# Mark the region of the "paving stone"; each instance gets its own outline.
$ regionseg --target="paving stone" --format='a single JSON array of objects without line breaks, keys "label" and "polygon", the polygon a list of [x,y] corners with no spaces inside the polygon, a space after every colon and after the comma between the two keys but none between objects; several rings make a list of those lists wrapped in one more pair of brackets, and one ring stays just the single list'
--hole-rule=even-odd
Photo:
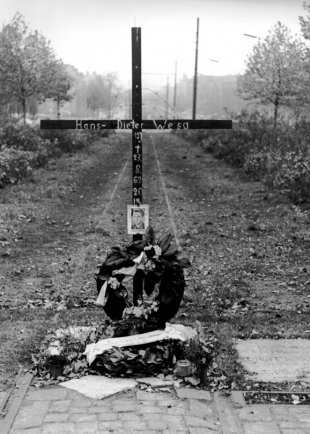
[{"label": "paving stone", "polygon": [[166,414],[177,415],[182,415],[186,413],[186,408],[185,410],[184,406],[180,406],[176,407],[168,408],[165,412]]},{"label": "paving stone", "polygon": [[272,422],[259,422],[255,421],[257,422],[248,422],[244,423],[243,428],[244,426],[244,434],[281,434],[281,433],[276,423]]},{"label": "paving stone", "polygon": [[182,423],[172,423],[174,424],[168,423],[168,429],[170,429],[174,431],[182,431],[187,428],[184,422]]},{"label": "paving stone", "polygon": [[137,411],[138,407],[138,404],[134,403],[126,404],[120,404],[120,406],[117,402],[114,406],[113,404],[113,410],[117,412],[132,412]]},{"label": "paving stone", "polygon": [[112,404],[116,403],[120,405],[123,405],[132,404],[135,399],[135,397],[129,397],[131,398],[127,398],[119,399],[115,398],[112,403]]},{"label": "paving stone", "polygon": [[75,399],[71,401],[71,405],[74,407],[80,407],[87,408],[91,406],[92,405],[92,401],[88,399],[84,398],[80,398],[82,399]]},{"label": "paving stone", "polygon": [[[104,413],[98,414],[98,420],[101,421],[114,421],[119,419],[119,415],[111,412],[112,413]],[[126,414],[125,412],[124,414]]]},{"label": "paving stone", "polygon": [[50,413],[46,415],[44,419],[44,422],[64,422],[68,420],[69,414],[65,413]]},{"label": "paving stone", "polygon": [[[163,430],[162,433],[165,434],[177,434],[181,433],[184,434],[184,433],[188,434],[188,430],[187,428],[183,428],[179,429],[181,428],[175,430],[171,428],[166,429],[168,430]],[[205,430],[204,433],[205,434]],[[212,433],[214,434],[214,432]]]},{"label": "paving stone", "polygon": [[148,420],[147,422],[147,426],[152,429],[157,430],[163,430],[168,428],[168,422],[164,421],[161,419],[157,418],[156,420]]},{"label": "paving stone", "polygon": [[24,414],[18,413],[15,419],[13,426],[14,429],[25,429],[37,427],[41,425],[45,416],[45,413],[41,413],[37,414],[31,413]]},{"label": "paving stone", "polygon": [[42,431],[40,427],[36,428],[22,429],[16,429],[10,430],[10,434],[41,434]]},{"label": "paving stone", "polygon": [[280,428],[286,429],[295,428],[304,428],[304,424],[302,422],[294,420],[284,420],[282,421],[278,420],[277,422]]},{"label": "paving stone", "polygon": [[309,363],[310,353],[310,341],[307,339],[281,339],[277,340],[271,339],[250,339],[248,340],[238,340],[236,346],[241,362],[246,369],[251,373],[251,378],[257,381],[271,382],[304,381],[310,382],[310,367]]},{"label": "paving stone", "polygon": [[[27,398],[27,396],[26,398],[27,394],[24,398],[22,402],[22,407],[28,407],[33,405],[35,401]],[[49,400],[45,400],[44,402],[49,402]]]},{"label": "paving stone", "polygon": [[58,423],[44,424],[42,431],[42,434],[66,434],[75,433],[75,427],[73,423],[68,422],[64,422],[62,423]]},{"label": "paving stone", "polygon": [[308,430],[304,430],[300,428],[296,428],[298,429],[283,429],[281,430],[282,434],[308,434],[309,432]]},{"label": "paving stone", "polygon": [[[148,429],[146,432],[146,428],[141,428],[143,429],[136,429],[132,430],[128,429],[119,429],[113,430],[113,434],[134,434],[138,433],[149,434],[160,434],[162,433],[162,429],[161,431]],[[111,434],[111,430],[109,431],[104,431],[104,434],[107,434],[105,433]],[[99,434],[103,432],[101,431],[97,433]]]},{"label": "paving stone", "polygon": [[97,433],[98,431],[98,422],[93,421],[91,422],[80,422],[75,424],[75,434],[82,434]]},{"label": "paving stone", "polygon": [[307,406],[304,406],[293,409],[290,409],[289,412],[292,417],[294,417],[300,422],[301,422],[310,428],[310,408]]},{"label": "paving stone", "polygon": [[28,412],[26,413],[34,412],[32,413],[44,412],[48,411],[48,409],[50,405],[50,401],[44,400],[46,401],[30,401],[31,403],[31,405],[24,406],[22,402],[21,410],[19,410],[23,412],[24,410]]},{"label": "paving stone", "polygon": [[112,408],[108,407],[102,407],[94,406],[96,407],[91,407],[87,409],[88,411],[88,413],[107,414],[112,413]]},{"label": "paving stone", "polygon": [[202,390],[198,390],[189,388],[179,388],[178,390],[177,388],[177,393],[178,397],[182,399],[187,398],[185,399],[205,400],[210,401],[212,400],[210,392]]},{"label": "paving stone", "polygon": [[213,429],[217,430],[220,426],[219,422],[215,421],[208,421],[197,417],[191,416],[185,416],[185,420],[188,426],[206,428]]},{"label": "paving stone", "polygon": [[141,421],[124,421],[124,428],[125,426],[126,430],[133,431],[140,431],[144,430],[144,432],[147,432],[147,425],[145,422]]},{"label": "paving stone", "polygon": [[162,416],[161,414],[151,413],[147,413],[145,414],[141,414],[142,421],[143,420],[150,421],[154,421],[161,420]]},{"label": "paving stone", "polygon": [[122,413],[118,414],[118,419],[124,421],[137,421],[141,420],[137,414],[133,413]]},{"label": "paving stone", "polygon": [[68,410],[69,413],[72,414],[78,413],[81,414],[81,413],[85,414],[89,413],[89,408],[87,407],[88,408],[80,407],[74,407],[70,406]]},{"label": "paving stone", "polygon": [[146,407],[142,407],[142,406],[138,409],[139,413],[144,414],[159,414],[163,413],[163,409],[154,405],[152,406]]},{"label": "paving stone", "polygon": [[237,411],[239,418],[243,420],[250,421],[271,421],[272,419],[270,409],[269,407],[257,405],[256,406],[252,405],[254,406],[247,406],[247,407]]},{"label": "paving stone", "polygon": [[[99,430],[99,428],[96,434],[111,434],[111,431],[109,430]],[[116,433],[120,433],[125,434],[125,432],[121,431],[117,431],[119,430],[113,432]]]},{"label": "paving stone", "polygon": [[51,403],[49,410],[49,412],[66,412],[68,409],[71,403],[71,401],[69,400],[56,400]]},{"label": "paving stone", "polygon": [[140,378],[136,380],[139,383],[146,384],[153,387],[158,387],[173,386],[175,382],[171,381],[163,380],[157,377],[143,377],[145,378]]},{"label": "paving stone", "polygon": [[190,399],[189,402],[189,407],[188,414],[193,416],[197,416],[202,418],[206,418],[210,416],[214,415],[214,412],[210,405],[204,404],[200,401],[198,400]]},{"label": "paving stone", "polygon": [[277,420],[282,421],[291,421],[289,420],[297,421],[295,414],[292,414],[290,410],[295,410],[291,407],[295,407],[296,406],[280,405],[272,405],[268,408],[270,408],[272,416]]},{"label": "paving stone", "polygon": [[310,418],[310,407],[302,405],[303,406],[290,405],[292,406],[288,406],[288,410],[290,414],[294,415],[297,417],[302,416],[306,416]]},{"label": "paving stone", "polygon": [[48,388],[46,389],[34,391],[29,391],[26,396],[27,399],[32,400],[38,401],[47,400],[61,400],[65,399],[67,395],[67,391],[64,389],[50,389]]},{"label": "paving stone", "polygon": [[[215,434],[220,432],[217,430],[216,430],[205,428],[201,429],[203,428],[190,427],[189,429],[189,433],[192,434]],[[265,434],[267,434],[266,432]]]},{"label": "paving stone", "polygon": [[104,430],[110,430],[124,429],[124,426],[122,422],[117,420],[113,421],[107,421],[99,422],[99,424],[98,428]]},{"label": "paving stone", "polygon": [[179,402],[175,397],[171,396],[171,398],[167,399],[168,398],[161,400],[158,401],[158,405],[161,407],[175,407],[179,405],[179,406],[183,406],[183,402]]},{"label": "paving stone", "polygon": [[136,396],[137,396],[137,400],[142,401],[147,400],[147,401],[151,400],[155,400],[160,401],[168,399],[173,396],[170,392],[164,393],[166,392],[153,392],[153,393],[140,390],[138,390]]},{"label": "paving stone", "polygon": [[69,416],[69,420],[73,422],[89,422],[96,421],[97,419],[97,415],[95,414],[72,414]]},{"label": "paving stone", "polygon": [[155,400],[139,401],[137,399],[136,403],[137,402],[140,408],[141,406],[145,407],[148,407],[156,405],[160,405],[160,402]]},{"label": "paving stone", "polygon": [[160,418],[165,421],[169,423],[170,424],[174,424],[172,423],[179,424],[184,424],[184,420],[182,416],[180,415],[162,415]]},{"label": "paving stone", "polygon": [[103,400],[99,400],[93,401],[91,406],[92,408],[96,407],[104,409],[111,409],[112,405],[114,401],[112,402],[109,400],[105,399]]}]

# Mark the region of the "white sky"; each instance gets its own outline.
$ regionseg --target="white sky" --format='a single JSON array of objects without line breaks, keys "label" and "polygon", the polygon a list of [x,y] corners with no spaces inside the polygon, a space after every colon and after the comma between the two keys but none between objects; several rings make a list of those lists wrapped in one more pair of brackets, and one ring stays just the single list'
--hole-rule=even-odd
[{"label": "white sky", "polygon": [[[21,13],[32,30],[37,30],[49,40],[57,56],[82,72],[91,72],[104,73],[115,70],[124,85],[130,87],[131,77],[131,27],[141,27],[142,37],[142,72],[161,74],[155,76],[147,75],[143,76],[143,84],[161,81],[164,86],[167,81],[167,73],[171,74],[170,79],[172,85],[174,81],[175,62],[177,62],[178,78],[185,73],[190,77],[194,74],[195,45],[196,37],[196,19],[200,20],[198,72],[207,75],[222,75],[241,72],[247,55],[251,52],[256,40],[242,35],[248,33],[264,38],[269,30],[278,20],[287,25],[293,33],[300,33],[298,17],[305,14],[302,4],[303,0],[76,0],[0,0],[0,25],[9,22],[17,11]],[[218,59],[219,63],[210,62],[209,58]]]}]

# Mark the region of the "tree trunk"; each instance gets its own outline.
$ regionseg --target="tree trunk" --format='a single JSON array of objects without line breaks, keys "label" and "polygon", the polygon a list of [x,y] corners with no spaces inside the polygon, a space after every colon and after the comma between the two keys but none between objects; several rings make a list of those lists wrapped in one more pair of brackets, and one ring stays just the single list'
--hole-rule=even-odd
[{"label": "tree trunk", "polygon": [[23,123],[25,127],[26,124],[26,100],[24,97],[22,100],[22,105],[23,119]]},{"label": "tree trunk", "polygon": [[57,101],[57,118],[59,121],[60,117],[60,99],[58,96]]},{"label": "tree trunk", "polygon": [[279,98],[280,97],[276,96],[274,104],[274,125],[275,129],[277,125],[278,112],[279,102]]}]

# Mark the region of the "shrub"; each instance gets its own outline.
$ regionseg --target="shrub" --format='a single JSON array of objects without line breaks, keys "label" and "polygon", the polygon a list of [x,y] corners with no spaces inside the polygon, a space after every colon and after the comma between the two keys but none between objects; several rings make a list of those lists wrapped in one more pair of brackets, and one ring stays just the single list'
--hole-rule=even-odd
[{"label": "shrub", "polygon": [[310,199],[310,154],[306,155],[300,151],[290,151],[280,156],[278,160],[279,164],[273,180],[273,185],[285,192],[294,203],[301,203]]},{"label": "shrub", "polygon": [[64,152],[73,152],[87,147],[98,136],[85,131],[42,130],[28,126],[18,126],[8,125],[0,130],[0,188],[7,184],[14,183],[26,176],[30,174],[33,168],[43,167],[51,157],[58,157]]},{"label": "shrub", "polygon": [[229,113],[233,120],[237,122],[232,131],[219,131],[211,130],[191,136],[194,141],[200,143],[203,149],[213,154],[216,158],[220,158],[235,166],[242,167],[249,176],[283,192],[295,203],[299,203],[310,200],[310,151],[308,141],[310,130],[310,123],[305,121],[293,124],[289,123],[283,119],[279,119],[275,128],[273,119],[258,111],[250,112],[244,110],[239,114]]},{"label": "shrub", "polygon": [[42,141],[38,135],[36,130],[29,126],[23,126],[17,127],[12,125],[8,125],[1,130],[0,143],[0,149],[4,146],[10,148],[14,148],[26,151],[36,151],[39,145],[42,144]]},{"label": "shrub", "polygon": [[80,131],[60,130],[54,129],[56,130],[40,130],[39,134],[42,139],[47,140],[51,143],[51,146],[58,148],[63,152],[71,152],[82,149],[88,146],[92,138],[88,131]]},{"label": "shrub", "polygon": [[13,148],[9,148],[5,146],[2,146],[0,154],[0,188],[7,184],[11,184],[16,182],[20,179],[25,177],[32,172],[31,161],[32,157],[32,153],[29,151],[25,151]]}]

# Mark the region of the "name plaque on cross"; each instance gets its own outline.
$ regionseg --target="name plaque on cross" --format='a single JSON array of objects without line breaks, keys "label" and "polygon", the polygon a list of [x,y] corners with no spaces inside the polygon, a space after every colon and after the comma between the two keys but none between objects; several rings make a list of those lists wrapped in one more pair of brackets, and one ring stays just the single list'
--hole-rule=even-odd
[{"label": "name plaque on cross", "polygon": [[193,129],[232,129],[232,120],[203,120],[181,119],[155,119],[153,120],[143,120],[139,123],[134,120],[41,120],[40,125],[41,129],[62,129],[85,130],[137,130],[141,129],[164,130]]}]

